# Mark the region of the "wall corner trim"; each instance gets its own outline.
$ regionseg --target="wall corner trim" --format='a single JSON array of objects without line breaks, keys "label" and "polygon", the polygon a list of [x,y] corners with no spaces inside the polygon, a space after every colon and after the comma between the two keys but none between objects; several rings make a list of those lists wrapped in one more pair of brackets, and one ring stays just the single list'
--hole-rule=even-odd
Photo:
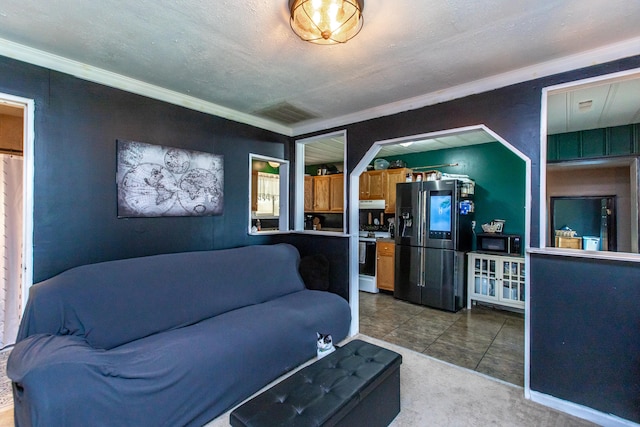
[{"label": "wall corner trim", "polygon": [[590,421],[599,425],[611,427],[636,427],[639,425],[632,421],[621,418],[612,414],[603,413],[592,408],[561,399],[539,392],[531,390],[530,397],[532,401],[540,404],[583,419]]}]

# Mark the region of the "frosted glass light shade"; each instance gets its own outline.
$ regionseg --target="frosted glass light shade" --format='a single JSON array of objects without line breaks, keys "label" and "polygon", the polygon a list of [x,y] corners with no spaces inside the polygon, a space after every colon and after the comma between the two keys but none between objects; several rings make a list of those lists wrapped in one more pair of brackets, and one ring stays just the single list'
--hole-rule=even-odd
[{"label": "frosted glass light shade", "polygon": [[303,40],[318,44],[331,44],[344,43],[358,34],[363,25],[362,11],[364,6],[364,0],[290,0],[289,4],[291,13],[290,24],[294,32]]}]

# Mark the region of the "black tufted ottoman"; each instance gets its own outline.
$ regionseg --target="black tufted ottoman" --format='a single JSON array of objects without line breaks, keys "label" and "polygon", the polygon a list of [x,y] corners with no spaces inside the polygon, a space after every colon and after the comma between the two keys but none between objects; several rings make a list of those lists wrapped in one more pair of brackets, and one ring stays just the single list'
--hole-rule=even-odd
[{"label": "black tufted ottoman", "polygon": [[402,356],[394,352],[360,340],[353,340],[329,355],[306,367],[235,409],[230,416],[230,423],[232,427],[285,426],[387,426],[400,411],[400,365],[402,361]]}]

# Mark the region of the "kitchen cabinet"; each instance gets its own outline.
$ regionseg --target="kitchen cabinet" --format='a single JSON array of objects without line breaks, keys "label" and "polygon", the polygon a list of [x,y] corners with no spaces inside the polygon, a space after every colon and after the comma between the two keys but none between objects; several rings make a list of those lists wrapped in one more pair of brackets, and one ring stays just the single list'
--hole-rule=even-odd
[{"label": "kitchen cabinet", "polygon": [[386,171],[386,183],[385,200],[385,213],[391,214],[395,214],[396,200],[396,184],[402,182],[406,182],[406,173],[411,173],[411,169],[402,168],[397,169],[390,169]]},{"label": "kitchen cabinet", "polygon": [[304,176],[304,212],[312,212],[314,208],[314,193],[313,176]]},{"label": "kitchen cabinet", "polygon": [[471,301],[474,300],[513,308],[524,309],[525,303],[525,266],[524,257],[492,255],[472,252],[468,254],[468,279],[467,308],[471,310]]},{"label": "kitchen cabinet", "polygon": [[412,173],[411,169],[403,168],[394,169],[379,170],[363,172],[360,176],[360,200],[385,200],[385,213],[391,214],[395,213],[396,197],[396,184],[405,181],[407,173]]},{"label": "kitchen cabinet", "polygon": [[335,212],[342,212],[344,207],[344,200],[345,196],[344,191],[344,174],[336,174],[334,175],[330,175],[330,211]]},{"label": "kitchen cabinet", "polygon": [[377,170],[364,172],[360,175],[360,199],[365,200],[379,200],[384,199],[384,195],[386,174],[386,170]]},{"label": "kitchen cabinet", "polygon": [[[305,178],[305,211],[310,212],[339,212],[343,212],[344,204],[344,174],[335,174],[331,175],[313,176],[311,182],[312,191],[310,191],[311,195],[307,195],[306,186],[309,185]],[[309,202],[306,197],[310,197],[312,201],[312,209],[307,211],[307,205]]]},{"label": "kitchen cabinet", "polygon": [[393,292],[394,290],[395,262],[395,244],[392,242],[382,242],[378,241],[376,245],[376,276],[377,288]]},{"label": "kitchen cabinet", "polygon": [[359,199],[362,200],[368,200],[369,198],[369,176],[367,172],[362,172],[359,178]]},{"label": "kitchen cabinet", "polygon": [[313,177],[313,201],[314,199],[313,208],[313,212],[328,212],[330,209],[330,176],[327,175],[323,176],[317,176]]},{"label": "kitchen cabinet", "polygon": [[563,161],[587,158],[616,156],[640,154],[640,123],[625,125],[548,135],[547,144],[547,160],[551,162],[558,161]]}]

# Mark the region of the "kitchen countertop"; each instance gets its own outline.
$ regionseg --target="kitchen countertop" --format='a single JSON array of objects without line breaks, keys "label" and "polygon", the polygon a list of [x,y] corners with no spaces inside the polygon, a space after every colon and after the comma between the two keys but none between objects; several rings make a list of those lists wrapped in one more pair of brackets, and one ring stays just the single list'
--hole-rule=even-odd
[{"label": "kitchen countertop", "polygon": [[395,239],[391,238],[376,238],[376,242],[387,243],[395,243]]}]

